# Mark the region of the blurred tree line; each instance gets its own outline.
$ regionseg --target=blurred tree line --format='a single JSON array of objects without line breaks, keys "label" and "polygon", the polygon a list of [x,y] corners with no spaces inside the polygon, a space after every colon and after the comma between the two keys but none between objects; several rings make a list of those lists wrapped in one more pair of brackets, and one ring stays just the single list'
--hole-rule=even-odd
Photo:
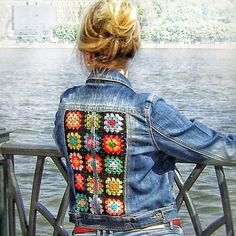
[{"label": "blurred tree line", "polygon": [[236,1],[232,0],[157,0],[149,0],[144,1],[140,0],[138,6],[141,24],[142,26],[142,39],[147,41],[166,42],[185,42],[190,43],[195,42],[236,41]]},{"label": "blurred tree line", "polygon": [[[189,43],[202,42],[200,43],[209,42],[236,41],[236,1],[232,0],[155,0],[136,0],[142,29],[142,34],[141,36],[143,41],[149,41],[169,43],[172,42],[182,42]],[[78,25],[60,25],[55,27],[53,32],[55,37],[62,41],[75,41],[78,30]],[[80,8],[80,14],[82,11]]]}]

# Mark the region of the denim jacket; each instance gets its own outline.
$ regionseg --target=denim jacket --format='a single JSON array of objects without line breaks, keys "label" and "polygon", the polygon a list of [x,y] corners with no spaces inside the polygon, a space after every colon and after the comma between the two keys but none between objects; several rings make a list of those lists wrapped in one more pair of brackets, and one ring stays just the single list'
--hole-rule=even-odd
[{"label": "denim jacket", "polygon": [[127,230],[146,227],[167,221],[177,217],[177,209],[173,193],[174,171],[176,159],[207,164],[221,165],[225,161],[236,163],[236,136],[226,136],[211,129],[196,120],[188,120],[159,97],[148,93],[136,93],[127,78],[115,70],[102,73],[91,73],[85,85],[70,88],[62,94],[55,121],[54,137],[58,147],[66,159],[70,184],[70,220],[77,225],[87,226],[98,229],[117,230]]}]

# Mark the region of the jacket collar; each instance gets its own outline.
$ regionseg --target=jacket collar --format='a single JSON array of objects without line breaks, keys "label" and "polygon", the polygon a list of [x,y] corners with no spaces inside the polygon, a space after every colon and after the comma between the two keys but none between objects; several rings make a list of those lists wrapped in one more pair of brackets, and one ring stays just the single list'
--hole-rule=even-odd
[{"label": "jacket collar", "polygon": [[132,89],[132,86],[128,79],[122,74],[119,72],[115,70],[107,70],[105,71],[92,71],[87,80],[86,83],[91,83],[102,82],[106,82],[104,81],[110,82],[119,83],[124,85]]}]

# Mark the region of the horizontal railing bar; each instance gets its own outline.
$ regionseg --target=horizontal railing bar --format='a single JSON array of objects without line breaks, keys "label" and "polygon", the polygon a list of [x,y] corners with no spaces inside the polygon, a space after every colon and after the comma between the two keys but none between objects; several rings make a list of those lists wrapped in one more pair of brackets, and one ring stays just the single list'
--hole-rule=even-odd
[{"label": "horizontal railing bar", "polygon": [[[58,157],[56,158],[62,157],[62,155],[57,149],[55,145],[39,145],[19,144],[9,143],[5,143],[0,146],[0,153],[3,155],[22,155],[31,156]],[[221,161],[219,165],[218,163],[217,166],[236,166],[236,163],[233,163],[229,161]],[[180,159],[176,159],[177,164],[178,163],[183,163],[196,164],[196,162],[189,161]],[[212,164],[206,164],[209,165],[215,166]]]},{"label": "horizontal railing bar", "polygon": [[17,155],[36,156],[41,156],[48,157],[46,156],[55,157],[62,157],[61,153],[57,150],[56,146],[50,145],[37,145],[19,144],[9,143],[5,143],[0,146],[0,153],[2,153],[4,155]]}]

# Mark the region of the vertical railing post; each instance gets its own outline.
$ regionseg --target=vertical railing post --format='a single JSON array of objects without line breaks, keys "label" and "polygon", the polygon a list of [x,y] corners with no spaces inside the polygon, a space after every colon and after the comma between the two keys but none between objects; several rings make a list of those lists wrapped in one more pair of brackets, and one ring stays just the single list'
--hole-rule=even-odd
[{"label": "vertical railing post", "polygon": [[31,202],[29,216],[29,228],[28,235],[30,236],[34,236],[36,233],[36,228],[37,206],[39,198],[39,194],[41,185],[45,160],[46,157],[37,157],[37,159],[34,177],[32,189]]},{"label": "vertical railing post", "polygon": [[5,176],[4,159],[0,153],[0,194],[1,192],[0,197],[0,235],[8,236],[7,229],[7,219],[6,215],[7,211],[6,196],[6,186],[5,182],[6,180]]},{"label": "vertical railing post", "polygon": [[224,218],[226,229],[226,235],[229,236],[234,236],[234,229],[233,220],[230,202],[229,193],[226,180],[224,171],[222,166],[215,166],[215,169],[219,187],[220,192],[221,196],[222,206],[223,208]]},{"label": "vertical railing post", "polygon": [[[6,176],[7,174],[5,166],[6,166],[6,162],[1,154],[0,152],[0,193],[0,235],[8,236],[8,225],[7,218],[9,217],[5,217],[9,214],[8,213],[6,191],[6,183],[7,179]],[[9,140],[9,132],[4,129],[0,128],[0,145],[5,142]]]},{"label": "vertical railing post", "polygon": [[6,183],[7,201],[7,209],[8,221],[8,225],[9,235],[12,236],[16,236],[16,216],[15,201],[13,193],[12,176],[12,175],[14,172],[14,155],[7,155],[5,158],[7,177]]}]

